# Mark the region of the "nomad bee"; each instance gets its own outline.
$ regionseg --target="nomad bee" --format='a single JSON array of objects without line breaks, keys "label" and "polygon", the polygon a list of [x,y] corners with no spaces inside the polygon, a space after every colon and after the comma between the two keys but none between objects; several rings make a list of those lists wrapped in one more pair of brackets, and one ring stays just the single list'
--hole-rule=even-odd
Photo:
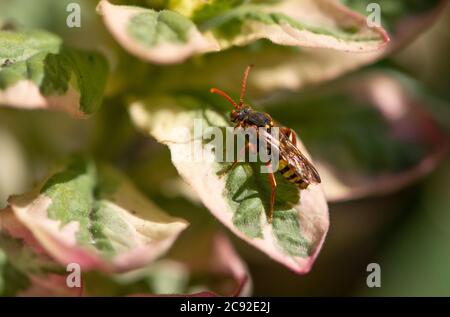
[{"label": "nomad bee", "polygon": [[[222,96],[232,104],[234,108],[231,112],[230,117],[231,121],[236,124],[234,128],[253,128],[257,131],[264,127],[263,131],[268,131],[263,136],[268,145],[275,146],[279,154],[279,168],[276,172],[280,172],[285,179],[294,184],[301,189],[305,189],[311,184],[317,184],[321,182],[320,176],[315,168],[312,164],[301,152],[297,146],[297,141],[295,133],[289,128],[285,127],[279,127],[279,140],[274,140],[270,133],[271,128],[276,126],[272,118],[269,114],[253,110],[250,106],[244,103],[244,99],[248,76],[253,65],[246,67],[242,83],[239,103],[237,103],[226,93],[216,88],[212,88],[209,92]],[[272,224],[276,182],[273,169],[268,175],[271,186],[271,198],[270,209],[268,215],[268,221]],[[255,144],[247,143],[246,148],[254,151],[258,148]],[[231,170],[238,164],[236,159],[227,171]],[[270,167],[270,162],[265,164]]]}]

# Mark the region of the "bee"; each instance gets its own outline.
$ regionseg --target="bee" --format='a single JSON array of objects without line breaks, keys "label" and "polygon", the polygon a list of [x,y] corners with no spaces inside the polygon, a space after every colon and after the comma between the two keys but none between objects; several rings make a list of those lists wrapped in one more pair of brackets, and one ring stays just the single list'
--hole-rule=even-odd
[{"label": "bee", "polygon": [[[275,199],[275,192],[277,184],[275,178],[274,173],[279,172],[286,180],[295,185],[301,190],[306,189],[309,185],[321,183],[321,179],[315,167],[297,147],[297,138],[295,133],[290,128],[277,126],[271,116],[267,113],[255,111],[250,105],[244,103],[245,96],[248,77],[253,65],[249,65],[245,70],[242,82],[239,103],[236,103],[228,94],[221,90],[216,88],[211,88],[210,92],[221,96],[233,105],[233,109],[230,114],[230,120],[235,124],[235,128],[254,129],[259,134],[262,129],[263,137],[268,146],[272,146],[276,149],[279,156],[279,165],[278,170],[274,171],[271,167],[270,161],[265,164],[269,167],[268,177],[271,187],[271,197],[270,206],[268,214],[268,222],[272,224]],[[273,127],[279,127],[278,140],[272,137],[270,133]],[[248,142],[244,148],[254,151],[258,149],[257,145]],[[237,158],[230,167],[221,174],[226,173],[237,167]]]}]

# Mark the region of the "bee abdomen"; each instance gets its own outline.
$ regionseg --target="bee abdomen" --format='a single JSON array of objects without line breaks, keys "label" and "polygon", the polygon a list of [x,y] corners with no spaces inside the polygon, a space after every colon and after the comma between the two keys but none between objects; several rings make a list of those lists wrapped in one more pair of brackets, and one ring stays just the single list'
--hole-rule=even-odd
[{"label": "bee abdomen", "polygon": [[305,182],[303,178],[294,167],[290,166],[286,161],[282,160],[280,160],[279,167],[279,171],[285,179],[292,183],[296,185],[301,189],[305,189],[307,188],[309,184]]}]

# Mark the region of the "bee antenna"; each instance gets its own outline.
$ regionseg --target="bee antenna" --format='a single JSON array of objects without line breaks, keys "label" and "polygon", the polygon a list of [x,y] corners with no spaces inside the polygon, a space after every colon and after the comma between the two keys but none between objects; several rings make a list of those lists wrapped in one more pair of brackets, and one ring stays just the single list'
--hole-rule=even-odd
[{"label": "bee antenna", "polygon": [[237,109],[240,107],[236,103],[228,94],[221,90],[216,88],[211,88],[210,91],[212,93],[217,94],[223,97],[229,101],[233,106],[236,110]]},{"label": "bee antenna", "polygon": [[239,104],[239,106],[242,106],[244,102],[244,100],[246,89],[248,77],[251,70],[254,66],[252,63],[251,65],[247,66],[246,70],[245,70],[242,82],[240,99]]}]

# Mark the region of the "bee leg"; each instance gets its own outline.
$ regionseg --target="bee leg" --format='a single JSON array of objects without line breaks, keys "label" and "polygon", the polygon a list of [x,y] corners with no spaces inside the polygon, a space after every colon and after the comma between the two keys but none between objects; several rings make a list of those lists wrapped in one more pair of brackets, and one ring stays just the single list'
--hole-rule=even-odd
[{"label": "bee leg", "polygon": [[239,153],[238,158],[235,159],[231,166],[229,166],[222,170],[218,172],[219,179],[220,178],[222,177],[231,171],[237,166],[239,157],[243,157],[241,156],[245,155],[245,151],[247,147],[247,145],[243,147],[242,147]]},{"label": "bee leg", "polygon": [[273,220],[273,215],[275,199],[275,189],[277,185],[276,182],[272,167],[270,161],[266,163],[270,171],[268,174],[269,181],[271,185],[271,199],[268,217],[268,222],[271,224]]},{"label": "bee leg", "polygon": [[281,128],[281,131],[290,139],[293,144],[293,145],[297,146],[297,138],[295,132],[291,129],[286,127],[282,127],[284,128]]},{"label": "bee leg", "polygon": [[238,161],[240,157],[244,157],[244,162],[245,160],[245,153],[247,149],[255,153],[256,150],[253,144],[249,143],[248,143],[243,147],[241,148],[237,159],[235,159],[231,166],[228,167],[223,170],[218,172],[218,174],[219,178],[223,177],[226,174],[233,170],[237,165],[239,161]]},{"label": "bee leg", "polygon": [[218,172],[217,175],[218,175],[220,179],[221,178],[228,173],[234,169],[237,165],[238,161],[236,159],[232,164],[231,166],[227,167],[224,169]]}]

